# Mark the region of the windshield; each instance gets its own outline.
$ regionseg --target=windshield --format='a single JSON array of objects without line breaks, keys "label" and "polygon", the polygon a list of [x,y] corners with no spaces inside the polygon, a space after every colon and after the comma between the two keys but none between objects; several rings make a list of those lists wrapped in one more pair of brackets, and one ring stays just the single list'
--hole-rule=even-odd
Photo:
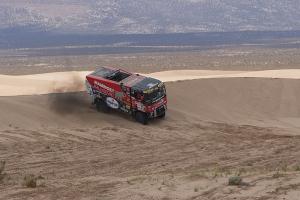
[{"label": "windshield", "polygon": [[148,104],[153,103],[154,103],[162,98],[166,95],[166,90],[164,85],[163,85],[159,87],[156,87],[147,92],[144,93],[144,102]]}]

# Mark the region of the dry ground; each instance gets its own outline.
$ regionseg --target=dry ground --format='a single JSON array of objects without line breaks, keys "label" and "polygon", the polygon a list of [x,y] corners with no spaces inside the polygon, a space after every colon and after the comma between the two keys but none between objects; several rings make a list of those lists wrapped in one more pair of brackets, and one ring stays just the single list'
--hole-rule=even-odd
[{"label": "dry ground", "polygon": [[[173,200],[240,199],[266,200],[281,199],[297,200],[299,196],[300,180],[300,119],[300,81],[283,79],[243,78],[231,78],[227,79],[217,79],[182,81],[167,84],[169,103],[169,109],[166,119],[151,122],[147,127],[136,123],[128,116],[114,112],[107,114],[97,113],[84,93],[60,94],[14,97],[0,97],[0,160],[6,161],[3,180],[0,184],[0,199],[89,199],[93,200],[112,199],[150,199]],[[38,187],[31,189],[22,185],[23,179],[28,173],[43,177],[38,180]],[[239,186],[228,186],[228,177],[240,175],[245,183]],[[226,60],[227,56],[224,60],[223,69],[227,69],[226,63],[234,63]],[[297,58],[293,61],[282,58],[284,62],[296,62]],[[193,68],[190,63],[186,63],[187,68]],[[153,62],[160,62],[157,55]],[[166,69],[163,65],[162,69],[150,69],[158,71]],[[181,55],[188,57],[188,52]],[[37,72],[33,66],[32,73]],[[217,55],[212,59],[219,60]],[[267,60],[274,59],[260,57]],[[200,58],[193,56],[195,60]],[[260,69],[266,69],[262,65]]]},{"label": "dry ground", "polygon": [[10,54],[14,55],[14,52],[10,53],[6,51],[0,51],[0,74],[26,74],[52,72],[61,71],[84,70],[93,70],[98,66],[120,66],[125,69],[141,73],[147,73],[161,71],[181,69],[193,69],[216,70],[247,70],[290,69],[298,69],[300,64],[300,49],[285,48],[231,47],[233,48],[223,48],[212,50],[207,50],[191,52],[157,53],[124,54],[100,55],[66,56],[25,57],[19,56],[9,56]]}]

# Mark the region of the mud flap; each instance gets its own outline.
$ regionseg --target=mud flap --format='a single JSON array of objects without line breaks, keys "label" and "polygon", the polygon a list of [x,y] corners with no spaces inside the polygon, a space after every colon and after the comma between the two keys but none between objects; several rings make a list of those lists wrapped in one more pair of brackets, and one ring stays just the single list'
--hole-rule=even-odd
[{"label": "mud flap", "polygon": [[88,81],[86,80],[85,84],[86,86],[86,90],[89,95],[91,98],[92,103],[95,104],[96,104],[96,97],[92,88]]}]

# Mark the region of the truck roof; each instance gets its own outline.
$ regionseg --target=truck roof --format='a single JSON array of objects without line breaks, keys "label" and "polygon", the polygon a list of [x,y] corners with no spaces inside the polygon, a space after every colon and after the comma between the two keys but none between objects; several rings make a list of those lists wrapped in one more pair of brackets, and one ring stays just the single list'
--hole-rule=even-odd
[{"label": "truck roof", "polygon": [[123,73],[128,74],[128,76],[132,75],[132,73],[124,71],[125,70],[119,69],[108,67],[99,67],[97,70],[92,73],[93,76],[97,76],[102,78],[109,79],[109,77],[110,77],[114,74],[118,72],[125,72]]},{"label": "truck roof", "polygon": [[143,90],[142,91],[150,89],[155,86],[161,83],[159,80],[141,75],[128,72],[121,69],[119,69],[108,67],[100,67],[93,73],[91,75],[99,77],[110,80],[115,81],[121,84],[125,84],[123,85],[129,87],[139,90]]},{"label": "truck roof", "polygon": [[139,75],[138,75],[135,74],[130,76],[124,80],[124,85],[131,87],[138,90],[144,91],[150,89],[155,86],[161,83],[162,82],[158,80],[153,78],[147,77],[146,77]]}]

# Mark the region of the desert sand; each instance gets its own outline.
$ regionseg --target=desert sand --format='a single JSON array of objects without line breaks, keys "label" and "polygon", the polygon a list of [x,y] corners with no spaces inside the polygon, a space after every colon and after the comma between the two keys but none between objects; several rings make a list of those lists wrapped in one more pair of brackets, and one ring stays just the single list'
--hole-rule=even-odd
[{"label": "desert sand", "polygon": [[[98,200],[126,199],[149,200],[158,199],[167,200],[180,199],[184,200],[233,199],[280,199],[299,200],[300,176],[299,170],[300,162],[300,70],[288,70],[251,71],[247,72],[235,71],[183,70],[157,72],[146,75],[158,78],[166,82],[169,101],[169,108],[166,119],[153,121],[147,126],[142,126],[126,115],[114,112],[106,114],[96,112],[84,90],[84,77],[88,72],[65,72],[18,76],[0,75],[0,160],[6,161],[5,175],[0,187],[0,199],[85,199]],[[22,186],[22,180],[27,173],[43,177],[38,180],[38,187],[32,189]],[[243,178],[244,184],[237,186],[228,186],[228,177],[239,175]]]},{"label": "desert sand", "polygon": [[[31,95],[36,95],[53,93],[74,92],[83,91],[84,89],[85,76],[92,72],[90,71],[79,71],[81,72],[72,71],[70,72],[59,72],[40,74],[18,76],[0,75],[0,96],[8,96]],[[187,81],[185,80],[205,79],[228,78],[268,78],[275,79],[273,78],[288,79],[300,79],[300,70],[296,69],[287,69],[283,70],[275,70],[253,71],[249,71],[245,72],[241,71],[231,71],[209,70],[182,70],[164,71],[142,75],[156,78],[164,82]]]}]

